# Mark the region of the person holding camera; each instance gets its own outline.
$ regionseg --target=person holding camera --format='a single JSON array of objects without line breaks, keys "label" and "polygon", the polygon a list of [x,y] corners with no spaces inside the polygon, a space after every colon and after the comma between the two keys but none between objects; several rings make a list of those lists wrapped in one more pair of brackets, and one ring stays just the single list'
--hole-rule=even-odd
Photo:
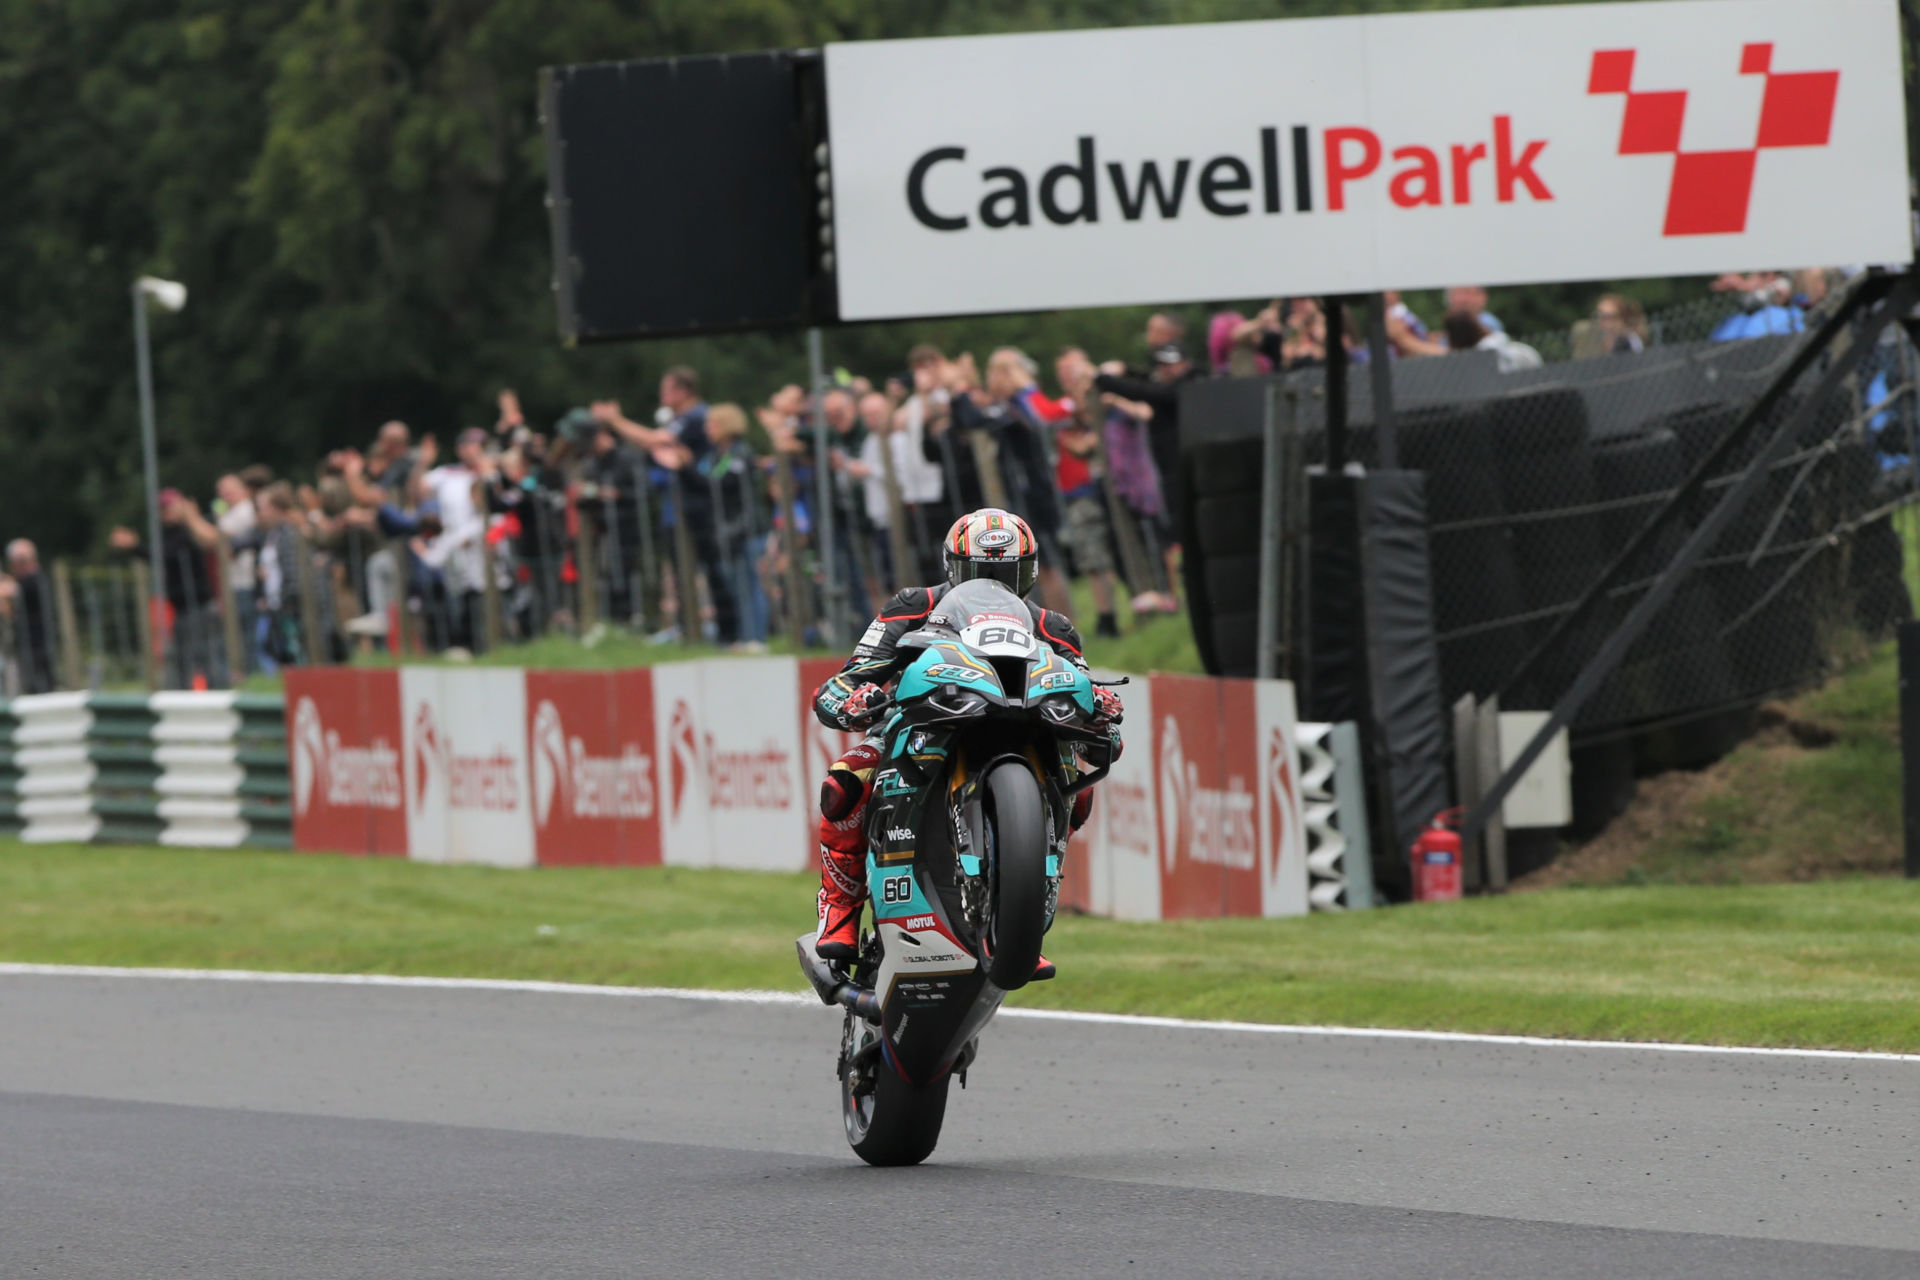
[{"label": "person holding camera", "polygon": [[[176,689],[194,688],[198,682],[209,688],[227,688],[230,681],[211,560],[221,538],[218,528],[202,514],[196,502],[176,488],[164,488],[158,494],[161,534],[160,548],[165,595],[170,615],[166,653],[167,686]],[[146,554],[140,537],[131,528],[119,527],[109,533],[109,546],[132,558]]]}]

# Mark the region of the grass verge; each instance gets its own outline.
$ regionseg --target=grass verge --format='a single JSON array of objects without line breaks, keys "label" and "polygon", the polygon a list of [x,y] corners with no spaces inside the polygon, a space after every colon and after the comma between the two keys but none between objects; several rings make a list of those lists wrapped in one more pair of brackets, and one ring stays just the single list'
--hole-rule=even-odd
[{"label": "grass verge", "polygon": [[[1859,879],[1798,886],[1674,887],[1566,891],[1307,919],[1133,924],[1062,918],[1048,944],[1062,977],[1014,997],[1022,1005],[1196,1017],[1691,1042],[1920,1051],[1920,884]],[[474,976],[643,985],[799,989],[791,940],[811,922],[812,877],[657,868],[509,871],[315,855],[25,845],[0,843],[0,960],[33,962]]]}]

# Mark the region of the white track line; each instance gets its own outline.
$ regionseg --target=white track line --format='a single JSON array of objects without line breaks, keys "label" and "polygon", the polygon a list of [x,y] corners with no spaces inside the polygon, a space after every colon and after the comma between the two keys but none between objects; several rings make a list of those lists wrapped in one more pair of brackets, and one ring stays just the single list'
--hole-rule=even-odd
[{"label": "white track line", "polygon": [[[118,967],[0,962],[0,977],[70,977],[445,989],[793,1006],[819,1006],[810,993],[766,990],[719,990],[599,985],[542,981],[471,978],[200,969]],[[1694,1054],[1733,1055],[1920,1064],[1920,1054],[1557,1038],[1402,1029],[1258,1023],[1008,1007],[1001,1014],[1011,1018],[1179,1030],[1272,1035],[1396,1040],[1556,1049],[1591,1049]]]}]

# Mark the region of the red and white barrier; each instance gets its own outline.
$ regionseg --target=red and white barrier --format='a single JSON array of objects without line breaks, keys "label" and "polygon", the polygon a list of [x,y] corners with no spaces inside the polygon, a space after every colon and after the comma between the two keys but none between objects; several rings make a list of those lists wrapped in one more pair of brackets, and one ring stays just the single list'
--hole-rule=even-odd
[{"label": "red and white barrier", "polygon": [[[792,871],[815,865],[814,800],[829,765],[855,739],[817,725],[810,708],[812,691],[840,665],[831,659],[709,659],[605,672],[524,671],[510,668],[291,669],[286,676],[295,848],[501,865],[673,865]],[[1296,915],[1308,910],[1306,846],[1291,684],[1156,674],[1123,689],[1129,750],[1098,789],[1092,820],[1070,843],[1062,900],[1088,912],[1128,919]]]},{"label": "red and white barrier", "polygon": [[658,753],[667,793],[662,822],[664,859],[671,864],[765,870],[792,870],[812,865],[811,808],[801,756],[799,666],[790,659],[767,658],[665,664],[653,668]]},{"label": "red and white barrier", "polygon": [[407,781],[403,762],[399,672],[332,668],[290,668],[285,679],[295,848],[400,856],[408,855]]},{"label": "red and white barrier", "polygon": [[660,820],[664,798],[655,762],[660,758],[655,732],[654,682],[650,669],[620,671],[566,672],[526,671],[530,784],[534,823],[534,860],[541,865],[658,865],[664,860]]}]

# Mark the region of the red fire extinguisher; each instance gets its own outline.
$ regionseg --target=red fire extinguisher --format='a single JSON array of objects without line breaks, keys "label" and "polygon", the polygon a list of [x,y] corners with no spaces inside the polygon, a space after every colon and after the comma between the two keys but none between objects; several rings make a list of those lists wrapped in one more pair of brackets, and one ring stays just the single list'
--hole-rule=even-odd
[{"label": "red fire extinguisher", "polygon": [[1420,834],[1412,846],[1412,880],[1413,898],[1417,902],[1456,900],[1461,897],[1461,875],[1462,847],[1461,836],[1454,826],[1463,816],[1463,808],[1452,808],[1436,814],[1429,827]]}]

